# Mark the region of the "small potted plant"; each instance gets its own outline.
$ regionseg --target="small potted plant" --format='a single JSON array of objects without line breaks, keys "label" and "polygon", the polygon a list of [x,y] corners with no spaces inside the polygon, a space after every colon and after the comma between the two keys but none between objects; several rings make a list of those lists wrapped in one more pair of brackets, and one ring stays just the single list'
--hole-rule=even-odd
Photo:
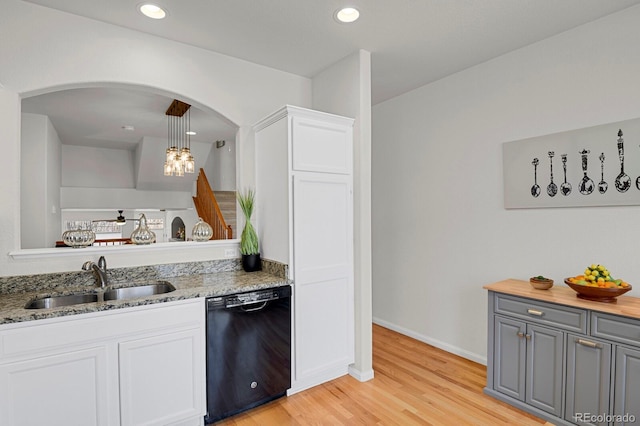
[{"label": "small potted plant", "polygon": [[245,219],[245,224],[241,236],[240,249],[242,257],[242,264],[243,268],[246,272],[261,271],[261,262],[259,248],[259,240],[251,221],[254,205],[255,193],[251,188],[244,193],[238,192],[237,197],[238,202],[243,212]]}]

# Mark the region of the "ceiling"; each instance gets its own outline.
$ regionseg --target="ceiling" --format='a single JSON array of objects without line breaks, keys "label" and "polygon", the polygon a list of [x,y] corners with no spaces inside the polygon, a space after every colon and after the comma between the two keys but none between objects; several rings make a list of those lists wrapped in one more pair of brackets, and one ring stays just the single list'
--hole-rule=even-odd
[{"label": "ceiling", "polygon": [[[59,137],[63,144],[105,148],[134,150],[144,136],[167,139],[168,123],[165,113],[173,99],[169,97],[131,88],[125,89],[119,88],[101,87],[71,89],[49,93],[28,98],[22,99],[22,112],[47,115],[51,121]],[[212,111],[204,111],[191,106],[191,129],[197,133],[191,140],[212,143],[218,140],[235,140],[236,128],[216,113]],[[133,130],[124,129],[125,126],[132,126]]]},{"label": "ceiling", "polygon": [[[639,3],[640,0],[267,0],[149,0],[169,11],[165,20],[152,20],[141,15],[135,8],[142,0],[30,0],[30,2],[178,41],[306,77],[312,77],[328,66],[360,49],[371,51],[372,105],[514,50]],[[343,6],[355,6],[361,11],[360,19],[353,24],[342,24],[333,19],[334,11]]]},{"label": "ceiling", "polygon": [[[151,0],[168,10],[167,18],[160,21],[144,17],[135,8],[142,0],[30,0],[29,2],[171,39],[306,77],[312,77],[330,65],[360,49],[371,51],[372,73],[372,105],[378,103],[495,57],[639,3],[640,0],[319,0],[181,0]],[[88,88],[67,90],[23,99],[23,111],[48,115],[64,144],[133,149],[143,136],[166,137],[165,112],[172,99],[165,96],[138,91],[112,88]],[[192,106],[192,129],[199,133],[191,140],[206,142],[235,139],[235,128],[214,112],[198,110]],[[358,7],[361,14],[359,20],[351,24],[338,23],[333,17],[335,10],[347,4]],[[126,131],[122,126],[133,126],[136,130]]]}]

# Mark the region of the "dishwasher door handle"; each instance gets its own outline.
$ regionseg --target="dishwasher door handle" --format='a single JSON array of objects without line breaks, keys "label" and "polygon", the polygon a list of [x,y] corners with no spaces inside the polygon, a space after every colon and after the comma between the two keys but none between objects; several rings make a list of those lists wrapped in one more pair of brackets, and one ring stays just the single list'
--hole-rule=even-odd
[{"label": "dishwasher door handle", "polygon": [[246,307],[250,305],[242,305],[238,308],[244,312],[251,312],[258,311],[263,309],[267,306],[268,302],[269,301],[264,301],[258,306],[252,308],[248,308]]}]

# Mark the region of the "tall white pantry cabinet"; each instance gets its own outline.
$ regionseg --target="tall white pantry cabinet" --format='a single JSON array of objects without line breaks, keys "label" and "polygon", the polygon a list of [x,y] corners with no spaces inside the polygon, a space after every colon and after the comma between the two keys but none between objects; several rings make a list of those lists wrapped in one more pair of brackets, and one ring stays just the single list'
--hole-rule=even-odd
[{"label": "tall white pantry cabinet", "polygon": [[289,264],[289,278],[294,281],[293,307],[292,394],[346,374],[349,364],[354,363],[354,284],[353,251],[353,119],[297,107],[286,106],[255,124],[256,202],[256,226],[260,241],[262,257]]}]

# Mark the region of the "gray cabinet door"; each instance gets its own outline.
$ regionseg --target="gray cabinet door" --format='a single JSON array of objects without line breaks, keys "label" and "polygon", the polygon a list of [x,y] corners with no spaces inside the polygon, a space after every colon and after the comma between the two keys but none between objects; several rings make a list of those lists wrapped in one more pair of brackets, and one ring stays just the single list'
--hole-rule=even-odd
[{"label": "gray cabinet door", "polygon": [[563,365],[564,351],[564,332],[539,326],[528,324],[526,336],[527,344],[526,393],[525,403],[557,416],[562,416]]},{"label": "gray cabinet door", "polygon": [[576,424],[589,425],[606,425],[607,421],[597,422],[599,415],[601,419],[609,414],[609,404],[611,381],[611,359],[612,345],[586,336],[567,334],[567,375],[565,420]]},{"label": "gray cabinet door", "polygon": [[640,350],[618,346],[616,349],[616,363],[614,402],[614,417],[615,425],[624,425],[637,424],[636,422],[640,421]]},{"label": "gray cabinet door", "polygon": [[526,341],[524,337],[527,325],[523,322],[498,316],[495,316],[494,329],[494,389],[502,393],[517,399],[524,401],[525,393],[525,385],[524,368],[526,360]]}]

